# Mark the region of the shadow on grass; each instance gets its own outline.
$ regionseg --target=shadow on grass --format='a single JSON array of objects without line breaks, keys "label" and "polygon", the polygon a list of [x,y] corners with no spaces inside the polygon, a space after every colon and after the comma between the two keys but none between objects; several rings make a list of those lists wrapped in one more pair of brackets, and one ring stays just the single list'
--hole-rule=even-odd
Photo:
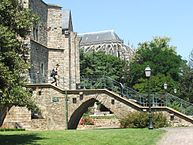
[{"label": "shadow on grass", "polygon": [[19,135],[0,135],[0,145],[23,145],[28,144],[33,145],[37,145],[37,142],[35,141],[41,140],[46,138],[39,137],[38,135],[34,134],[21,134]]}]

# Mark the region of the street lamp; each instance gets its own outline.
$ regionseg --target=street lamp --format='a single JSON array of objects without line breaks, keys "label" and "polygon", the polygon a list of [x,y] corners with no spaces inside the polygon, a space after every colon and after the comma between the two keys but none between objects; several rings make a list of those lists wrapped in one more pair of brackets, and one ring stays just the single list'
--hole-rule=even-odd
[{"label": "street lamp", "polygon": [[165,81],[164,85],[164,89],[167,90],[167,83]]},{"label": "street lamp", "polygon": [[174,93],[176,94],[177,93],[177,89],[175,87],[174,89]]},{"label": "street lamp", "polygon": [[166,105],[165,103],[166,107],[168,102],[167,100],[167,96],[166,94],[167,86],[168,86],[166,82],[164,84],[165,95]]},{"label": "street lamp", "polygon": [[150,92],[150,88],[149,79],[151,75],[151,69],[148,65],[145,69],[145,74],[148,79],[148,97],[149,111],[149,124],[148,128],[151,129],[153,129],[153,123],[152,116],[151,105]]}]

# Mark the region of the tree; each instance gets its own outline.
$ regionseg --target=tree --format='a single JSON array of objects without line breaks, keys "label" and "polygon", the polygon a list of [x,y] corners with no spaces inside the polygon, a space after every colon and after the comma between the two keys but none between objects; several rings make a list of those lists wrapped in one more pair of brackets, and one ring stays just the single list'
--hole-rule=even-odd
[{"label": "tree", "polygon": [[183,71],[181,72],[180,77],[180,82],[179,80],[180,86],[178,94],[180,96],[184,99],[188,101],[193,103],[193,69],[187,65],[183,65],[182,68]]},{"label": "tree", "polygon": [[108,76],[115,80],[119,82],[126,83],[126,82],[128,75],[128,62],[120,59],[120,58],[107,54],[106,54],[103,52],[98,52],[84,53],[82,50],[80,53],[80,71],[81,77],[87,77],[98,78],[102,76]]},{"label": "tree", "polygon": [[179,90],[178,95],[183,97],[186,100],[193,103],[193,88],[192,90],[193,84],[193,49],[191,53],[190,52],[190,57],[188,65],[186,65],[186,64],[182,66],[182,70],[180,74],[180,92]]},{"label": "tree", "polygon": [[192,69],[193,67],[193,50],[192,50],[189,57],[189,65]]},{"label": "tree", "polygon": [[129,75],[130,87],[133,87],[141,91],[146,91],[144,86],[146,80],[144,72],[145,68],[149,65],[151,67],[152,71],[152,75],[150,79],[150,80],[154,86],[151,88],[156,87],[155,92],[156,92],[163,89],[163,85],[162,85],[166,80],[170,87],[178,86],[177,85],[180,77],[179,74],[181,71],[181,66],[184,62],[181,58],[181,56],[177,55],[175,51],[175,47],[169,45],[169,38],[163,38],[155,37],[152,41],[141,43],[140,43],[135,56],[131,63],[130,64],[130,70]]},{"label": "tree", "polygon": [[24,41],[29,34],[30,30],[34,23],[38,20],[37,16],[27,9],[23,8],[21,3],[17,0],[1,0],[0,7],[0,23],[1,21],[0,28],[0,127],[2,124],[7,111],[4,110],[9,110],[10,107],[14,105],[19,106],[24,106],[31,107],[33,104],[31,100],[29,92],[26,89],[26,74],[28,70],[28,64],[26,58],[28,52],[28,48],[24,46]]}]

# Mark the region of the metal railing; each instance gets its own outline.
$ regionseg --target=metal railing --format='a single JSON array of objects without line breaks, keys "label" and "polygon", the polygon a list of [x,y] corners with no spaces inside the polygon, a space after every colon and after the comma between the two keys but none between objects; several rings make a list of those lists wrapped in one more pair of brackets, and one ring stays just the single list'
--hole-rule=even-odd
[{"label": "metal railing", "polygon": [[189,115],[193,116],[193,104],[189,102],[175,96],[171,94],[167,93],[166,94],[166,106],[170,107],[174,109],[187,115]]},{"label": "metal railing", "polygon": [[[81,77],[80,82],[80,88],[85,89],[107,89],[120,95],[121,96],[126,98],[142,106],[148,106],[148,96],[149,95],[140,93],[133,89],[125,86],[121,83],[116,81],[109,77],[105,76],[94,76],[96,77],[90,76],[92,77]],[[151,105],[154,106],[167,106],[172,108],[187,115],[193,115],[193,104],[190,103],[186,101],[171,94],[167,93],[162,94],[156,93],[155,93],[150,94],[151,100]],[[30,76],[30,83],[34,84],[39,83],[45,83],[53,81],[49,77],[47,78],[40,75],[31,73]],[[62,79],[60,83],[63,82]]]},{"label": "metal railing", "polygon": [[[80,87],[86,89],[107,89],[116,93],[123,97],[124,97],[134,102],[143,106],[148,106],[148,96],[149,95],[140,93],[131,88],[125,86],[121,83],[116,81],[109,77],[103,76],[99,76],[101,77],[82,77],[81,80]],[[190,103],[186,101],[171,94],[167,93],[162,94],[156,93],[150,95],[151,99],[151,105],[154,106],[167,106],[172,108],[187,115],[193,115],[193,104]]]}]

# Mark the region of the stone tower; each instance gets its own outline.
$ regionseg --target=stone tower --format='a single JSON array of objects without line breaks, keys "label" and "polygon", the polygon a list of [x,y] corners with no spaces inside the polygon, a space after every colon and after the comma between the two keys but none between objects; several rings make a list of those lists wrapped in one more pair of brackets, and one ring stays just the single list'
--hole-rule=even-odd
[{"label": "stone tower", "polygon": [[29,39],[30,47],[30,60],[31,64],[30,73],[30,83],[49,83],[53,80],[50,76],[52,69],[59,63],[58,74],[58,82],[57,86],[64,89],[76,89],[80,82],[79,54],[79,44],[80,40],[76,33],[73,30],[72,20],[70,11],[63,11],[61,7],[57,5],[52,5],[44,3],[42,0],[22,0],[24,7],[31,9],[35,13],[39,16],[39,20],[37,24],[33,28],[31,32],[30,41]]}]

